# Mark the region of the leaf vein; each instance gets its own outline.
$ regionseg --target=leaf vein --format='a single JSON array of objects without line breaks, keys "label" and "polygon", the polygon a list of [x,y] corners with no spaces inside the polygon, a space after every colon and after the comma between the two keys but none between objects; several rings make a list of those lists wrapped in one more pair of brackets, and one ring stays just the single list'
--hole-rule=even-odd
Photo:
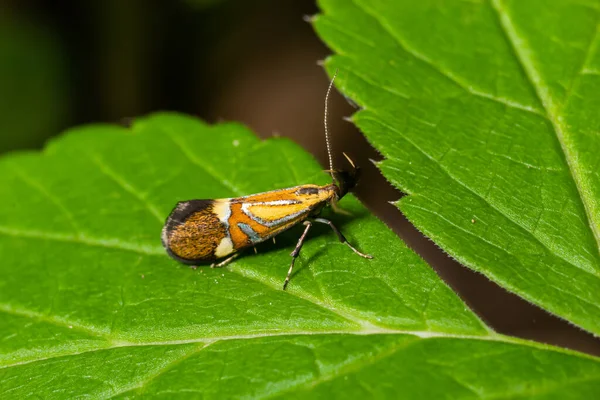
[{"label": "leaf vein", "polygon": [[[410,205],[410,207],[416,208],[432,214],[445,221],[460,230],[478,239],[495,247],[511,256],[522,265],[519,259],[506,250],[483,238],[470,232],[467,230],[457,225],[452,221],[433,211],[425,208],[413,205]],[[600,310],[600,306],[591,301],[584,298],[575,292],[569,292],[564,290],[558,286],[551,287],[559,292],[560,292],[576,298],[589,305]],[[568,278],[568,275],[554,268],[550,264],[545,264],[550,270],[563,277]],[[511,285],[502,279],[494,278],[495,281],[503,282],[508,289]],[[519,274],[517,270],[513,270],[515,274],[519,275],[522,281],[527,281],[523,276]],[[535,271],[529,271],[534,273],[542,279],[543,278],[541,274]],[[522,297],[528,298],[529,294],[523,294]]]},{"label": "leaf vein", "polygon": [[[570,265],[595,277],[600,278],[598,271],[591,271],[582,266],[573,263],[555,252],[538,237],[521,225],[518,221],[510,217],[507,213],[493,205],[490,201],[483,196],[479,194],[453,175],[439,163],[436,159],[414,143],[409,137],[391,126],[386,124],[381,117],[377,116],[376,122],[386,127],[386,129],[392,130],[402,137],[411,145],[423,155],[439,167],[441,171],[445,173],[450,179],[468,191],[476,197],[480,199],[490,207],[516,226],[532,237],[541,245],[546,249],[554,256],[562,260]],[[391,160],[396,161],[401,161],[393,157],[387,157]],[[377,115],[372,111],[370,112],[374,115]]]},{"label": "leaf vein", "polygon": [[78,224],[75,217],[73,215],[60,199],[45,188],[39,181],[35,180],[28,174],[16,166],[16,164],[12,162],[13,171],[21,180],[36,190],[50,200],[56,207],[60,209],[63,214],[69,222],[75,233],[81,236],[83,234],[81,229]]},{"label": "leaf vein", "polygon": [[115,250],[122,250],[129,251],[145,255],[157,256],[161,256],[165,254],[164,250],[161,247],[127,242],[120,239],[112,238],[96,238],[85,236],[76,236],[68,234],[55,233],[36,230],[0,226],[0,234],[20,238],[47,240],[67,243],[71,243],[94,247],[108,248]]},{"label": "leaf vein", "polygon": [[373,365],[385,359],[393,356],[400,351],[408,348],[420,342],[421,341],[417,338],[411,340],[405,341],[390,347],[389,349],[381,351],[374,356],[368,357],[358,357],[351,362],[344,365],[340,368],[329,373],[320,376],[313,380],[286,387],[284,390],[270,394],[265,398],[271,398],[286,393],[298,390],[307,389],[311,389],[319,385],[329,382],[333,380],[356,372],[362,369]]},{"label": "leaf vein", "polygon": [[592,376],[575,379],[550,385],[546,387],[540,388],[534,388],[527,390],[518,389],[520,390],[514,393],[506,392],[494,394],[489,396],[485,396],[485,399],[494,399],[498,398],[503,399],[509,398],[513,396],[518,396],[522,398],[532,398],[539,395],[550,393],[563,388],[577,384],[594,381],[600,380],[600,375],[596,376]]},{"label": "leaf vein", "polygon": [[547,115],[534,108],[506,98],[496,96],[478,89],[463,80],[450,71],[437,64],[432,60],[417,51],[408,45],[405,40],[399,37],[382,21],[380,17],[367,9],[354,0],[351,1],[366,14],[372,17],[387,33],[390,37],[394,39],[400,48],[405,51],[416,59],[427,65],[468,93],[478,97],[484,98],[501,104],[508,107],[528,112],[547,119]]},{"label": "leaf vein", "polygon": [[530,83],[541,102],[544,108],[545,114],[554,128],[555,136],[562,151],[564,159],[567,165],[572,179],[577,189],[579,196],[579,200],[582,204],[587,216],[588,221],[588,226],[597,244],[598,255],[600,255],[600,226],[596,226],[591,211],[591,207],[587,199],[583,194],[585,193],[583,179],[575,164],[576,154],[573,154],[566,140],[565,133],[560,123],[560,118],[556,114],[551,96],[550,97],[549,88],[543,85],[542,77],[535,67],[533,59],[531,56],[531,50],[527,48],[522,38],[517,33],[508,14],[502,8],[501,0],[490,0],[490,7],[495,13],[507,41],[511,46],[514,55],[524,71]]},{"label": "leaf vein", "polygon": [[164,216],[157,207],[150,202],[144,195],[142,195],[140,190],[136,188],[111,168],[96,154],[90,153],[90,159],[96,164],[100,171],[120,186],[124,190],[132,195],[139,200],[154,217],[159,221],[161,225],[164,223]]},{"label": "leaf vein", "polygon": [[190,162],[200,168],[212,177],[224,187],[230,191],[236,196],[240,196],[244,194],[243,190],[230,182],[230,181],[226,179],[213,168],[206,164],[201,162],[193,153],[189,151],[187,146],[182,138],[170,130],[168,130],[163,127],[162,129]]},{"label": "leaf vein", "polygon": [[[322,301],[304,291],[297,289],[288,289],[286,293],[293,296],[307,301],[346,320],[355,324],[364,329],[372,329],[378,326],[370,322],[341,309]],[[269,280],[255,273],[249,273],[237,268],[233,268],[230,270],[245,278],[264,285],[272,289],[281,290],[279,286],[275,286],[269,283]]]},{"label": "leaf vein", "polygon": [[0,312],[10,315],[32,319],[51,324],[59,327],[71,329],[85,333],[95,337],[109,341],[109,342],[113,340],[110,336],[108,331],[104,331],[92,325],[84,324],[80,322],[71,321],[67,319],[54,316],[14,306],[8,304],[0,303]]},{"label": "leaf vein", "polygon": [[561,113],[565,109],[569,102],[572,96],[571,95],[574,89],[576,88],[580,81],[582,76],[586,75],[587,68],[586,67],[592,55],[592,51],[597,40],[600,36],[600,25],[597,21],[596,25],[596,29],[594,35],[590,41],[587,48],[582,61],[581,66],[575,78],[573,78],[564,98],[563,103],[561,109]]},{"label": "leaf vein", "polygon": [[[4,365],[0,365],[0,370],[21,365],[37,363],[62,357],[69,357],[126,347],[163,346],[172,346],[197,343],[204,343],[234,340],[253,339],[274,337],[295,336],[330,335],[374,335],[387,334],[408,335],[417,336],[421,338],[453,338],[468,339],[488,341],[502,341],[514,339],[508,337],[504,338],[494,333],[489,335],[481,336],[448,334],[437,332],[400,330],[380,328],[369,330],[359,330],[355,331],[345,330],[315,331],[275,332],[265,332],[257,334],[204,337],[191,339],[147,342],[131,342],[119,340],[114,340],[105,347],[99,347],[95,349],[88,349],[67,354],[63,353],[58,354],[47,357],[41,357],[36,359]],[[535,342],[524,342],[532,346],[544,346]],[[566,352],[571,352],[569,350],[558,348],[556,349]],[[577,352],[577,355],[584,355]]]},{"label": "leaf vein", "polygon": [[150,383],[174,368],[189,358],[195,355],[215,343],[216,342],[210,342],[192,349],[190,352],[185,353],[180,357],[173,360],[163,366],[155,373],[146,379],[133,385],[128,385],[117,390],[111,393],[108,397],[104,397],[105,394],[99,394],[100,397],[109,398],[113,398],[124,393],[135,390],[141,390],[140,396],[142,395],[144,390]]}]

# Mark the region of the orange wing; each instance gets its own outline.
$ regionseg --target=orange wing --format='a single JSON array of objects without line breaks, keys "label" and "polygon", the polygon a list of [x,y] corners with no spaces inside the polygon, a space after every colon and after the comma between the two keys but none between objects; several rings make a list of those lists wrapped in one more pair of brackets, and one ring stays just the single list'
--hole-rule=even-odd
[{"label": "orange wing", "polygon": [[231,199],[230,204],[230,214],[227,220],[231,239],[236,250],[264,241],[278,234],[305,219],[312,213],[325,205],[336,195],[335,186],[331,185],[322,186],[312,185],[303,185],[295,187]]}]

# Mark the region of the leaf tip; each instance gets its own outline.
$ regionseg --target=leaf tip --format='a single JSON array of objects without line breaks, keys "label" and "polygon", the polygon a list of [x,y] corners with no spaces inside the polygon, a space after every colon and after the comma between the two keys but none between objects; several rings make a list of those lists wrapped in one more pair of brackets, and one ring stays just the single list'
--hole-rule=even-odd
[{"label": "leaf tip", "polygon": [[368,159],[374,166],[379,167],[382,163],[382,161],[373,159],[372,158],[368,158]]}]

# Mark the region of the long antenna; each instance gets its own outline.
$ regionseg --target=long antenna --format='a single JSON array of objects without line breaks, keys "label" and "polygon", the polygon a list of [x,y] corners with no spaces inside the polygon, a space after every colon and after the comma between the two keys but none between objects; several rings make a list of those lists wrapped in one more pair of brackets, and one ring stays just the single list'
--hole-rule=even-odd
[{"label": "long antenna", "polygon": [[334,180],[333,169],[333,164],[331,148],[327,122],[328,110],[328,98],[334,82],[338,72],[337,68],[332,78],[326,93],[325,102],[324,123],[326,142],[329,161],[329,171],[333,180]]}]

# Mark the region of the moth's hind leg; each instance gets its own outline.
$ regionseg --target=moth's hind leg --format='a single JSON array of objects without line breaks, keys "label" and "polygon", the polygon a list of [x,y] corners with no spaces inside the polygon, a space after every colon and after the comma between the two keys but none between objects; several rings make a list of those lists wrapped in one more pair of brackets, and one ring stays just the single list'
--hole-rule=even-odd
[{"label": "moth's hind leg", "polygon": [[311,221],[306,220],[303,223],[306,227],[303,233],[299,239],[297,244],[295,248],[290,255],[291,255],[292,259],[291,264],[289,269],[283,286],[283,290],[285,290],[291,278],[291,274],[294,266],[295,261],[299,254],[304,243],[306,237],[312,225]]},{"label": "moth's hind leg", "polygon": [[363,253],[359,251],[350,244],[345,237],[338,228],[334,225],[332,221],[322,218],[313,218],[314,221],[317,222],[329,225],[334,232],[337,236],[340,241],[346,245],[355,253],[364,258],[371,259],[374,257]]},{"label": "moth's hind leg", "polygon": [[224,260],[218,263],[213,263],[209,266],[212,268],[220,268],[225,266],[235,259],[235,258],[239,256],[239,253],[234,253],[234,254],[230,256]]}]

